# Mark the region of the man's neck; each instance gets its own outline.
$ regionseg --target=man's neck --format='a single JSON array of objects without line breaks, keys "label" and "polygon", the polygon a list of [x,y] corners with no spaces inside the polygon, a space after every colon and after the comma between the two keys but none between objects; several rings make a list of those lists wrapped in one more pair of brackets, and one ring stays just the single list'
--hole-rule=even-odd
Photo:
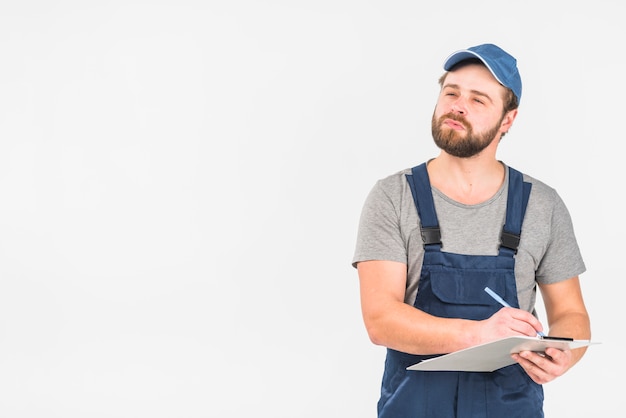
[{"label": "man's neck", "polygon": [[468,158],[458,158],[442,152],[439,156],[428,163],[428,169],[431,185],[453,200],[466,204],[476,204],[486,201],[495,195],[502,185],[505,175],[504,165],[493,157],[479,156]]}]

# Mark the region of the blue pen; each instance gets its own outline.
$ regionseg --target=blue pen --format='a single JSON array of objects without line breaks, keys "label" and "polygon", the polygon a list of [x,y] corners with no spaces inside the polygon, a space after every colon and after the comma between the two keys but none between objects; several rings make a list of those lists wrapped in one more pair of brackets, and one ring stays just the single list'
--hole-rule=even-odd
[{"label": "blue pen", "polygon": [[[494,299],[502,305],[506,307],[511,307],[509,304],[496,293],[488,287],[487,286],[484,290]],[[537,335],[541,337],[545,337],[544,333],[538,330]]]}]

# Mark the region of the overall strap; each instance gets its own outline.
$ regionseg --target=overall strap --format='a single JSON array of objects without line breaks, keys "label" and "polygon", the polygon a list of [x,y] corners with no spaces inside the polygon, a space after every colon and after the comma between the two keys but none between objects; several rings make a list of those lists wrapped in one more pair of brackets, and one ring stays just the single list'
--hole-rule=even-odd
[{"label": "overall strap", "polygon": [[[523,182],[522,174],[509,166],[509,181],[506,218],[501,235],[500,254],[511,256],[516,254],[520,239],[522,225],[532,186],[531,182]],[[426,167],[426,162],[412,168],[412,174],[406,175],[420,220],[420,228],[425,248],[438,250],[442,247],[440,229],[434,205],[430,183]]]},{"label": "overall strap", "polygon": [[412,175],[407,174],[406,177],[411,190],[420,220],[420,227],[422,238],[424,242],[424,249],[437,251],[441,249],[441,235],[438,221],[434,205],[430,183],[426,167],[426,163],[421,164],[412,168]]},{"label": "overall strap", "polygon": [[513,168],[509,167],[509,182],[506,218],[501,235],[501,242],[499,250],[499,254],[512,256],[517,253],[521,234],[521,229],[532,186],[532,183],[523,182],[523,178],[521,173]]}]

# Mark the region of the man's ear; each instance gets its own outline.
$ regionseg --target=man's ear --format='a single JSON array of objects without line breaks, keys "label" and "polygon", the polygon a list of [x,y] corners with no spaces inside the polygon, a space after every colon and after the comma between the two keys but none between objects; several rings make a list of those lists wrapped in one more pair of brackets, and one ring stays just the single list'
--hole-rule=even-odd
[{"label": "man's ear", "polygon": [[519,110],[515,109],[508,112],[507,113],[504,117],[501,124],[501,130],[503,134],[507,132],[511,127],[517,115],[518,111]]}]

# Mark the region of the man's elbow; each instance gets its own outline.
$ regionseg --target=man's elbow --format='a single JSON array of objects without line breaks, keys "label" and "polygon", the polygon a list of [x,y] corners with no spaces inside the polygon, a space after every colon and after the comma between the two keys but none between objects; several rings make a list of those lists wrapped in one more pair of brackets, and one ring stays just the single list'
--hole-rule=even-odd
[{"label": "man's elbow", "polygon": [[368,336],[370,340],[374,345],[385,346],[386,336],[385,327],[379,322],[373,320],[371,321],[365,321],[365,325]]}]

